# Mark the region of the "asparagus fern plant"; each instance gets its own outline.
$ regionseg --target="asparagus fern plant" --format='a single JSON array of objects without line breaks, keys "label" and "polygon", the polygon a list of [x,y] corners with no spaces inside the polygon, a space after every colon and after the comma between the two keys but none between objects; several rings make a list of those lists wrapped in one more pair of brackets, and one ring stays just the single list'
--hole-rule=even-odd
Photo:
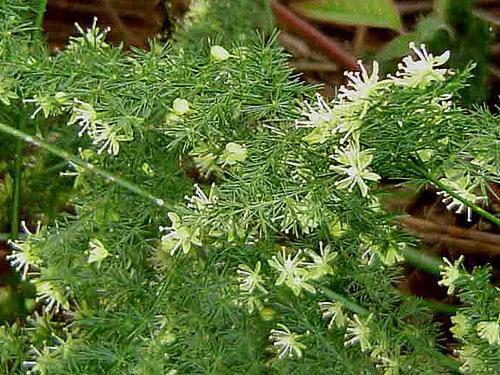
[{"label": "asparagus fern plant", "polygon": [[[377,63],[346,74],[349,82],[331,102],[314,95],[315,87],[303,85],[287,66],[287,57],[271,39],[255,33],[249,16],[228,31],[228,13],[253,14],[254,3],[242,0],[209,2],[189,17],[193,24],[180,32],[176,45],[151,44],[150,51],[128,51],[105,44],[105,32],[95,26],[72,40],[66,50],[51,56],[38,41],[31,7],[18,0],[6,0],[1,6],[0,58],[2,110],[0,128],[6,138],[22,140],[68,163],[64,178],[73,179],[75,212],[63,214],[51,225],[27,228],[12,245],[11,264],[35,286],[38,306],[25,321],[0,327],[0,368],[4,373],[79,374],[381,373],[390,374],[452,373],[490,374],[498,369],[500,354],[500,290],[490,283],[488,267],[466,271],[459,260],[427,260],[428,269],[440,275],[440,283],[462,303],[451,318],[456,350],[444,348],[443,334],[428,303],[397,290],[405,261],[419,259],[418,242],[396,225],[398,213],[385,212],[378,201],[385,193],[382,182],[434,185],[450,209],[470,220],[479,215],[498,227],[500,218],[489,210],[490,182],[499,182],[500,156],[500,119],[485,108],[465,109],[458,105],[457,94],[468,82],[472,67],[456,72],[445,67],[450,53],[434,56],[423,47],[411,45],[414,54],[404,58],[397,72],[387,77],[380,76]],[[69,129],[69,135],[52,140],[51,131],[58,127]],[[78,134],[75,148],[67,145]],[[19,117],[27,123],[19,129]]]}]

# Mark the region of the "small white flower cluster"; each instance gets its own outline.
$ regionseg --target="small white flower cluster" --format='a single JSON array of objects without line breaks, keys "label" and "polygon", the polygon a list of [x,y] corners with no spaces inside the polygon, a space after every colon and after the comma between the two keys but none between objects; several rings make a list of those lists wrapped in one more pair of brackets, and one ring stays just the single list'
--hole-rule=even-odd
[{"label": "small white flower cluster", "polygon": [[345,326],[347,322],[347,317],[343,311],[343,307],[342,303],[338,301],[334,302],[328,301],[324,301],[318,303],[322,316],[328,323],[328,329],[333,329],[334,325],[339,328],[341,328]]},{"label": "small white flower cluster", "polygon": [[434,56],[426,50],[424,43],[418,49],[414,43],[410,43],[410,47],[415,53],[418,60],[414,60],[412,56],[406,56],[398,66],[399,71],[397,72],[395,77],[389,77],[398,85],[413,87],[424,86],[434,81],[444,81],[446,74],[452,74],[453,72],[447,69],[442,68],[438,68],[446,63],[450,57],[450,51],[446,51],[439,56]]},{"label": "small white flower cluster", "polygon": [[[117,155],[119,151],[120,143],[133,140],[127,125],[124,132],[124,126],[114,125],[104,121],[95,109],[93,105],[75,98],[71,100],[65,92],[57,92],[54,96],[42,95],[36,95],[31,99],[24,100],[24,102],[38,105],[31,117],[34,118],[41,111],[46,119],[50,116],[58,115],[66,111],[71,113],[68,125],[76,124],[79,128],[77,136],[81,137],[85,134],[91,138],[93,144],[99,146],[98,155],[106,151],[110,154]],[[133,121],[140,122],[140,118],[131,118],[127,121]]]},{"label": "small white flower cluster", "polygon": [[29,103],[33,103],[37,105],[37,107],[31,116],[33,120],[38,114],[38,113],[42,112],[45,118],[63,113],[66,107],[69,103],[69,98],[67,94],[63,92],[56,92],[55,96],[39,94],[34,96],[33,99],[26,99],[22,102]]},{"label": "small white flower cluster", "polygon": [[[373,157],[370,150],[361,150],[359,139],[361,122],[369,106],[369,99],[372,94],[391,85],[396,85],[412,87],[424,86],[434,81],[441,81],[445,79],[445,75],[452,73],[448,70],[439,68],[450,58],[448,51],[437,57],[427,52],[423,44],[419,50],[412,42],[409,47],[416,53],[417,61],[411,55],[404,58],[395,77],[389,75],[387,79],[380,80],[378,62],[373,63],[371,75],[359,60],[360,72],[345,72],[349,83],[340,87],[337,97],[329,104],[318,95],[314,106],[305,102],[306,109],[303,114],[306,119],[297,122],[298,127],[313,128],[312,132],[303,138],[309,144],[322,143],[329,141],[339,142],[343,146],[347,141],[347,146],[340,148],[332,158],[338,163],[330,167],[332,170],[345,177],[336,183],[337,187],[351,191],[357,185],[363,197],[367,197],[369,192],[367,181],[377,182],[381,177],[369,170]],[[450,103],[446,102],[447,108]]]},{"label": "small white flower cluster", "polygon": [[202,175],[206,177],[213,175],[220,175],[223,173],[224,167],[231,167],[238,166],[246,160],[248,156],[248,150],[246,146],[235,142],[228,142],[223,149],[221,148],[219,152],[215,152],[213,147],[209,147],[206,145],[197,145],[190,153],[197,168]]},{"label": "small white flower cluster", "polygon": [[303,357],[303,350],[307,347],[298,340],[304,335],[300,335],[293,332],[286,326],[278,323],[277,325],[279,329],[273,329],[270,331],[269,340],[271,343],[272,347],[278,354],[278,358],[281,359],[288,357],[293,357],[295,356],[299,358]]},{"label": "small white flower cluster", "polygon": [[33,374],[47,374],[51,372],[49,368],[54,358],[59,354],[70,350],[69,346],[72,345],[72,341],[70,337],[65,341],[60,337],[52,333],[49,342],[53,345],[50,345],[47,341],[43,341],[43,346],[40,350],[33,346],[32,346],[28,353],[29,357],[23,361],[22,365],[26,370],[26,374],[30,375]]},{"label": "small white flower cluster", "polygon": [[443,261],[446,263],[443,267],[442,265],[440,274],[442,279],[438,282],[438,285],[445,286],[448,288],[447,293],[451,296],[454,292],[456,287],[456,283],[460,278],[462,274],[462,264],[464,260],[463,254],[453,264],[447,259],[443,257]]},{"label": "small white flower cluster", "polygon": [[193,245],[200,246],[202,245],[200,237],[201,233],[200,228],[193,229],[187,225],[182,223],[181,218],[175,212],[168,212],[168,216],[171,222],[171,226],[164,227],[160,227],[160,232],[167,232],[161,238],[162,248],[167,251],[173,256],[180,248],[186,255],[190,250]]},{"label": "small white flower cluster", "polygon": [[380,245],[366,235],[362,234],[360,236],[360,248],[362,252],[361,259],[363,263],[367,265],[371,265],[376,257],[380,259],[384,265],[391,266],[395,264],[404,260],[404,258],[401,254],[401,250],[407,245],[403,242],[398,242],[392,241],[387,243],[383,246]]},{"label": "small white flower cluster", "polygon": [[352,320],[348,315],[343,312],[344,308],[342,302],[338,301],[333,302],[329,301],[318,302],[318,304],[323,317],[328,323],[328,329],[332,329],[335,325],[338,328],[346,327],[346,332],[344,338],[344,345],[349,346],[354,345],[359,343],[363,352],[371,349],[372,345],[370,341],[371,335],[370,323],[372,319],[372,313],[367,316],[360,317],[356,314],[354,314]]},{"label": "small white flower cluster", "polygon": [[[187,216],[185,216],[183,221],[178,214],[170,211],[167,215],[171,222],[171,226],[159,227],[160,232],[167,232],[161,237],[162,249],[167,251],[173,256],[180,248],[186,255],[190,250],[193,245],[198,246],[202,246],[201,237],[201,231],[199,227],[193,227],[193,225],[188,223]],[[194,196],[184,196],[187,203],[187,207],[199,214],[208,208],[216,205],[218,198],[215,184],[212,184],[208,195],[202,190],[198,184],[194,184]]]},{"label": "small white flower cluster", "polygon": [[[320,255],[310,250],[305,251],[301,250],[296,251],[295,254],[290,253],[287,248],[283,247],[278,255],[274,255],[268,262],[271,267],[280,273],[274,285],[285,285],[291,289],[295,295],[299,295],[303,289],[311,293],[315,293],[315,288],[309,282],[318,279],[328,274],[332,274],[333,270],[330,264],[337,255],[335,252],[331,252],[329,245],[324,246],[320,241]],[[310,261],[305,261],[304,254],[308,256]]]},{"label": "small white flower cluster", "polygon": [[476,327],[477,332],[479,337],[487,342],[491,345],[500,345],[500,314],[496,321],[487,321],[479,322]]},{"label": "small white flower cluster", "polygon": [[37,227],[35,233],[32,233],[27,227],[25,221],[21,221],[21,231],[28,237],[24,240],[20,239],[14,242],[9,240],[8,243],[12,249],[12,253],[6,257],[12,267],[21,274],[21,279],[26,280],[29,270],[37,270],[42,262],[41,258],[37,255],[38,250],[36,242],[41,230],[41,222],[37,222]]},{"label": "small white flower cluster", "polygon": [[[456,351],[461,362],[460,372],[469,374],[484,373],[498,373],[493,367],[482,359],[484,358],[481,354],[482,349],[477,344],[469,342],[464,338],[471,325],[466,316],[462,314],[459,314],[451,319],[454,324],[453,331],[454,335],[465,342],[463,346]],[[485,341],[492,346],[500,346],[500,315],[496,320],[490,321],[482,321],[476,324],[476,331],[479,338]],[[459,334],[455,334],[458,330]]]},{"label": "small white flower cluster", "polygon": [[366,181],[377,181],[381,178],[378,174],[371,172],[368,168],[372,161],[373,157],[370,150],[366,150],[360,151],[359,141],[352,141],[337,154],[331,157],[338,163],[335,165],[331,165],[330,169],[341,175],[346,175],[346,177],[336,182],[335,185],[341,189],[347,189],[350,193],[356,185],[359,189],[363,197],[368,196],[368,191],[369,189]]},{"label": "small white flower cluster", "polygon": [[21,239],[14,242],[9,241],[9,245],[13,248],[12,254],[7,256],[7,258],[14,269],[20,273],[23,280],[27,279],[28,276],[31,276],[31,281],[34,285],[36,290],[36,301],[42,303],[45,311],[50,313],[55,312],[59,312],[61,308],[65,309],[69,309],[69,303],[67,297],[67,290],[47,279],[41,278],[38,272],[30,273],[30,271],[38,271],[42,265],[42,260],[38,254],[39,249],[37,243],[42,234],[41,227],[41,223],[37,224],[36,231],[33,233],[28,229],[24,221],[20,223],[22,231],[27,237],[23,240]]},{"label": "small white flower cluster", "polygon": [[308,193],[303,198],[299,200],[295,198],[285,198],[285,211],[284,216],[279,218],[281,221],[281,230],[285,233],[292,233],[297,236],[300,230],[305,234],[309,234],[320,225],[321,215],[318,204],[316,204],[312,194]]},{"label": "small white flower cluster", "polygon": [[88,258],[87,262],[90,263],[97,263],[97,266],[100,267],[100,265],[104,259],[105,259],[110,255],[108,251],[100,240],[96,238],[89,240],[89,249],[87,253],[88,254]]},{"label": "small white flower cluster", "polygon": [[100,154],[106,151],[110,154],[117,155],[119,151],[120,143],[132,140],[133,139],[132,135],[122,131],[121,127],[110,124],[100,118],[93,105],[76,99],[74,99],[70,108],[72,114],[68,123],[68,125],[77,124],[79,128],[78,136],[80,137],[86,134],[92,139],[92,143],[99,146],[97,153]]},{"label": "small white flower cluster", "polygon": [[69,310],[69,303],[67,293],[67,288],[63,288],[49,280],[37,279],[32,280],[35,286],[37,295],[36,300],[39,302],[43,303],[46,311],[51,312],[58,313],[61,308],[65,310]]},{"label": "small white flower cluster", "polygon": [[[473,204],[480,204],[487,201],[487,196],[477,195],[477,191],[479,190],[479,183],[472,180],[467,172],[466,173],[456,175],[451,178],[444,178],[439,181],[450,189],[453,195],[445,191],[439,191],[437,194],[443,197],[442,200],[448,210],[454,211],[458,214],[463,214],[465,213],[469,222],[472,220],[472,208],[464,203],[469,202]],[[458,199],[457,196],[463,199],[462,200]]]},{"label": "small white flower cluster", "polygon": [[369,325],[372,318],[371,314],[366,317],[361,318],[356,314],[354,314],[354,318],[348,320],[348,323],[346,331],[344,345],[349,346],[354,345],[359,343],[361,347],[361,351],[364,352],[372,348],[370,341],[371,330]]},{"label": "small white flower cluster", "polygon": [[239,305],[245,305],[250,314],[251,313],[256,310],[262,310],[262,303],[259,296],[254,293],[259,292],[264,295],[268,293],[264,286],[264,279],[260,273],[261,269],[261,263],[259,260],[253,269],[244,264],[239,265],[239,267],[236,272],[237,274],[237,279],[239,283],[239,288],[241,292],[240,299],[237,301]]},{"label": "small white flower cluster", "polygon": [[70,38],[70,42],[67,48],[71,50],[75,49],[80,46],[88,46],[96,50],[108,48],[109,46],[106,42],[107,35],[111,29],[108,27],[101,31],[97,24],[97,17],[94,17],[91,27],[84,30],[78,23],[74,23],[76,28],[80,34],[80,36]]}]

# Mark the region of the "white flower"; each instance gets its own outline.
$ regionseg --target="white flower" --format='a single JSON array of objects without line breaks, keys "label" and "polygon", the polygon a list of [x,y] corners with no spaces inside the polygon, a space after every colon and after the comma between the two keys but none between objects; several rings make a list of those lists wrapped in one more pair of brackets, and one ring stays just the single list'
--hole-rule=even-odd
[{"label": "white flower", "polygon": [[284,284],[291,288],[295,295],[300,294],[301,290],[304,289],[312,293],[315,292],[314,288],[305,281],[308,279],[308,271],[300,266],[305,265],[301,256],[303,252],[300,250],[296,252],[294,257],[292,259],[292,254],[286,254],[286,248],[282,246],[282,251],[278,256],[274,255],[268,262],[270,266],[281,273],[275,283],[277,286]]},{"label": "white flower", "polygon": [[476,329],[478,333],[479,337],[487,341],[491,345],[500,345],[500,325],[499,323],[500,319],[500,315],[498,321],[492,321],[482,322],[478,323]]},{"label": "white flower", "polygon": [[176,98],[173,103],[173,111],[176,115],[181,116],[185,114],[189,111],[189,102],[185,99],[180,98]]},{"label": "white flower", "polygon": [[226,49],[220,46],[216,45],[212,46],[210,50],[210,54],[211,58],[215,61],[223,61],[229,59],[231,55],[229,53]]},{"label": "white flower", "polygon": [[80,137],[85,133],[93,134],[95,132],[96,126],[99,122],[97,113],[94,109],[92,105],[84,102],[74,98],[74,104],[72,107],[72,114],[68,123],[68,125],[77,124],[80,128],[78,135]]},{"label": "white flower", "polygon": [[363,352],[371,348],[370,339],[371,330],[370,329],[369,324],[372,318],[372,313],[365,319],[360,319],[357,314],[354,314],[354,320],[349,319],[347,328],[345,336],[345,340],[344,345],[347,346],[353,345],[359,343]]},{"label": "white flower", "polygon": [[264,281],[261,275],[260,276],[261,263],[262,262],[258,261],[253,271],[248,265],[241,264],[237,270],[239,285],[241,290],[248,293],[252,293],[256,289],[258,289],[265,293],[267,293],[266,289],[262,286]]},{"label": "white flower", "polygon": [[390,77],[396,84],[411,87],[424,86],[433,81],[445,81],[445,75],[450,71],[446,69],[436,69],[436,68],[445,64],[448,60],[450,56],[450,52],[446,51],[441,55],[435,57],[427,51],[423,43],[418,49],[412,41],[409,46],[414,51],[418,58],[417,60],[413,60],[413,56],[406,56],[398,66],[399,71],[396,73],[396,77]]},{"label": "white flower", "polygon": [[296,356],[300,359],[303,355],[302,350],[306,348],[306,346],[298,341],[303,335],[299,335],[290,331],[285,325],[281,324],[277,324],[280,329],[271,329],[269,339],[271,342],[273,347],[278,351],[278,355],[280,359],[287,357],[291,357]]},{"label": "white flower", "polygon": [[221,160],[223,161],[223,164],[234,165],[238,163],[241,163],[246,160],[248,154],[247,149],[244,145],[240,145],[234,142],[229,142],[226,146],[221,156]]},{"label": "white flower", "polygon": [[303,116],[308,118],[305,120],[296,121],[296,127],[313,128],[315,129],[303,139],[310,144],[319,143],[323,143],[331,137],[337,124],[336,118],[331,107],[325,101],[320,94],[316,94],[316,99],[315,108],[306,102],[304,103],[308,110],[303,112]]},{"label": "white flower", "polygon": [[336,128],[332,131],[335,133],[344,134],[340,140],[340,144],[344,144],[352,135],[352,140],[356,142],[358,141],[359,135],[357,131],[361,125],[361,120],[364,116],[365,112],[368,108],[367,106],[368,102],[366,101],[362,111],[360,112],[358,104],[347,102],[336,104],[333,110],[337,120]]},{"label": "white flower", "polygon": [[[454,193],[466,201],[476,204],[485,202],[488,197],[476,195],[474,192],[478,189],[478,184],[471,182],[470,176],[467,173],[452,179],[444,178],[439,181],[444,184]],[[461,201],[444,191],[440,191],[436,194],[443,196],[442,201],[450,211],[454,211],[458,214],[466,213],[469,223],[472,219],[472,209]]]},{"label": "white flower", "polygon": [[339,328],[345,326],[346,322],[346,317],[342,310],[342,303],[338,301],[335,302],[326,301],[318,303],[322,316],[328,323],[328,329],[332,329],[335,324]]},{"label": "white flower", "polygon": [[26,99],[22,102],[29,103],[34,103],[38,105],[38,106],[31,116],[33,120],[39,112],[43,112],[45,118],[47,118],[51,115],[61,113],[62,108],[67,104],[69,100],[67,94],[63,92],[57,92],[54,96],[42,95],[36,95],[31,99]]},{"label": "white flower", "polygon": [[464,346],[458,351],[460,361],[463,363],[459,370],[461,373],[470,374],[484,373],[485,364],[482,359],[477,346],[469,344]]},{"label": "white flower", "polygon": [[193,209],[197,210],[199,212],[203,211],[207,207],[213,205],[217,202],[216,190],[215,183],[212,183],[208,197],[199,186],[198,184],[194,184],[195,193],[192,197],[184,196],[187,201],[187,207]]},{"label": "white flower", "polygon": [[104,48],[108,47],[108,44],[104,42],[110,29],[110,27],[106,28],[101,32],[99,27],[97,27],[97,19],[98,18],[94,17],[92,26],[84,31],[81,26],[77,23],[74,24],[81,36],[79,37],[71,37],[70,39],[71,41],[68,47],[70,49],[74,48],[74,44],[80,44],[82,45],[87,44],[91,47],[95,49]]},{"label": "white flower", "polygon": [[448,259],[444,258],[443,259],[446,265],[439,267],[443,270],[439,272],[442,278],[438,283],[438,285],[444,286],[448,287],[447,293],[450,295],[454,293],[456,285],[455,284],[459,279],[461,275],[461,265],[464,259],[463,255],[461,255],[458,260],[457,260],[452,264]]},{"label": "white flower", "polygon": [[321,240],[319,244],[320,250],[320,255],[311,250],[306,251],[307,255],[311,258],[313,262],[309,262],[305,263],[308,270],[310,279],[317,279],[321,277],[329,274],[333,274],[333,270],[330,263],[338,254],[334,252],[331,252],[330,245],[323,246],[323,242]]},{"label": "white flower", "polygon": [[102,243],[99,239],[93,239],[89,241],[89,245],[90,249],[88,253],[88,258],[87,262],[92,263],[97,262],[99,266],[100,264],[103,260],[109,256],[109,253]]},{"label": "white flower", "polygon": [[282,229],[285,233],[289,233],[291,231],[297,236],[300,228],[304,234],[308,234],[318,227],[320,223],[321,216],[318,209],[318,206],[313,197],[309,192],[303,199],[298,202],[295,198],[287,198],[286,201],[285,214],[281,217],[282,221],[281,225]]},{"label": "white flower", "polygon": [[369,150],[360,151],[358,142],[351,142],[336,155],[332,157],[341,166],[335,165],[330,166],[330,169],[338,173],[347,175],[347,177],[335,183],[335,185],[342,189],[348,189],[350,192],[356,184],[359,188],[363,197],[368,196],[368,187],[365,181],[377,181],[381,178],[378,174],[371,172],[368,168],[372,161],[373,156]]},{"label": "white flower", "polygon": [[450,329],[450,330],[455,338],[457,338],[464,339],[467,334],[469,330],[470,326],[469,318],[464,314],[460,313],[456,315],[451,317],[451,321],[453,325]]},{"label": "white flower", "polygon": [[347,71],[343,74],[349,79],[347,85],[342,85],[339,89],[338,98],[341,100],[347,100],[351,102],[354,102],[367,99],[377,86],[379,82],[379,66],[378,62],[374,61],[371,75],[370,76],[360,59],[357,64],[360,66],[361,72],[353,72]]},{"label": "white flower", "polygon": [[37,248],[34,241],[39,233],[41,226],[41,222],[38,222],[35,233],[30,232],[23,220],[21,223],[21,229],[27,236],[27,240],[18,240],[14,242],[9,240],[8,243],[13,249],[12,253],[6,257],[12,267],[21,274],[22,279],[25,280],[30,268],[38,268],[42,261],[40,257],[37,254]]},{"label": "white flower", "polygon": [[45,304],[45,310],[49,312],[59,312],[60,308],[69,309],[69,303],[66,296],[64,289],[56,285],[49,281],[36,279],[35,278],[34,283],[36,290],[37,296],[36,300]]},{"label": "white flower", "polygon": [[167,231],[168,233],[162,236],[161,239],[163,247],[173,256],[177,250],[181,248],[186,255],[191,248],[192,245],[201,246],[202,244],[200,238],[200,229],[198,228],[193,230],[187,226],[182,224],[179,216],[175,213],[169,211],[168,216],[172,223],[172,227],[160,227],[160,231]]}]

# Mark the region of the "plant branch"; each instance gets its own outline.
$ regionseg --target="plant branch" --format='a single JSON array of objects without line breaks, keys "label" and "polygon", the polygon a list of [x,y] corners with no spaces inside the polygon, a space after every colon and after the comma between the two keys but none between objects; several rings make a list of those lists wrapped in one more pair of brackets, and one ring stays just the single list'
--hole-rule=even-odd
[{"label": "plant branch", "polygon": [[165,202],[161,199],[154,196],[150,193],[139,186],[127,180],[114,175],[113,174],[90,163],[84,161],[55,146],[50,144],[39,138],[35,138],[24,132],[7,125],[0,122],[0,131],[10,135],[18,139],[40,147],[49,152],[65,160],[83,168],[88,171],[104,178],[108,181],[112,182],[138,195],[146,198],[152,201],[159,206],[164,206]]},{"label": "plant branch", "polygon": [[318,284],[318,288],[329,298],[342,302],[343,306],[344,306],[349,310],[355,313],[362,315],[366,315],[370,312],[368,310],[360,305],[356,302],[350,299],[339,293],[334,291],[327,287]]},{"label": "plant branch", "polygon": [[433,256],[427,254],[414,248],[408,246],[401,250],[401,252],[407,262],[412,265],[419,269],[434,275],[439,275],[441,269],[440,266],[444,264],[437,258]]},{"label": "plant branch", "polygon": [[43,20],[45,13],[47,5],[47,0],[39,0],[38,5],[36,18],[35,22],[35,26],[37,31],[39,40],[43,39],[42,38],[43,32]]},{"label": "plant branch", "polygon": [[[14,173],[14,180],[13,197],[11,217],[11,239],[16,240],[19,234],[20,218],[21,183],[22,165],[23,143],[21,139],[17,139],[16,142],[15,156]],[[19,128],[22,129],[23,127],[24,118],[21,115],[19,118]]]},{"label": "plant branch", "polygon": [[489,220],[496,225],[500,227],[500,218],[499,218],[480,207],[476,204],[465,199],[451,190],[447,185],[436,179],[426,173],[425,178],[441,190],[446,192],[446,193],[459,201],[468,207],[469,207],[475,212]]},{"label": "plant branch", "polygon": [[318,47],[335,62],[347,69],[357,71],[359,68],[356,57],[347,51],[337,42],[325,35],[312,25],[295,14],[286,7],[275,0],[271,0],[271,6],[277,18],[284,23],[292,27],[295,31],[299,32],[302,36]]},{"label": "plant branch", "polygon": [[272,33],[275,26],[274,23],[273,11],[271,5],[270,0],[263,0],[264,4],[264,8],[266,17],[266,20],[269,34],[270,33]]}]

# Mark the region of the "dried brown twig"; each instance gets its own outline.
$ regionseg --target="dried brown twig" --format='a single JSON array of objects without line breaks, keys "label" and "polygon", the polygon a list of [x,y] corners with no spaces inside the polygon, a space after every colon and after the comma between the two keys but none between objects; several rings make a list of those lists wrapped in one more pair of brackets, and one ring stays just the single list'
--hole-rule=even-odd
[{"label": "dried brown twig", "polygon": [[271,5],[274,13],[279,21],[287,25],[310,42],[319,48],[336,63],[345,68],[351,70],[360,70],[355,56],[343,48],[340,43],[325,35],[311,24],[296,15],[285,6],[275,0],[271,0]]},{"label": "dried brown twig", "polygon": [[486,253],[493,256],[500,256],[500,235],[471,229],[467,229],[451,225],[440,225],[434,222],[427,220],[409,216],[399,219],[400,224],[427,243],[441,243],[459,252],[472,254],[482,253]]}]

